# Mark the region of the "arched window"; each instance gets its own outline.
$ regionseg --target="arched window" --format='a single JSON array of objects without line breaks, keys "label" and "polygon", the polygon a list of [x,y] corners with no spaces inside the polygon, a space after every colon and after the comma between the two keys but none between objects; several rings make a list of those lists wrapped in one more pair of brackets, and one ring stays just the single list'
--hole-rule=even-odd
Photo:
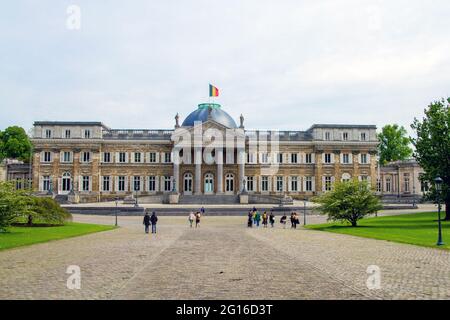
[{"label": "arched window", "polygon": [[231,193],[234,192],[234,175],[232,174],[227,174],[225,178],[225,192]]},{"label": "arched window", "polygon": [[188,193],[186,194],[192,193],[193,179],[193,177],[191,173],[186,173],[184,176],[184,193]]},{"label": "arched window", "polygon": [[204,193],[213,193],[214,191],[214,178],[213,174],[210,173],[206,173],[204,179]]}]

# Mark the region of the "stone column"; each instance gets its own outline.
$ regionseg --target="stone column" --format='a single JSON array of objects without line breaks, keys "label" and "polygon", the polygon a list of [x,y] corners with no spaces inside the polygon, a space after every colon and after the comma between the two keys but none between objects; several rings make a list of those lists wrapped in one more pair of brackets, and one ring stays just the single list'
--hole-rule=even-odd
[{"label": "stone column", "polygon": [[194,190],[195,194],[201,194],[201,171],[202,155],[202,151],[201,147],[196,147],[194,150],[194,154],[195,172],[195,183]]},{"label": "stone column", "polygon": [[315,190],[312,190],[317,193],[321,193],[322,191],[322,173],[323,175],[322,166],[322,155],[323,151],[316,151],[315,154]]},{"label": "stone column", "polygon": [[238,152],[238,161],[239,175],[238,188],[239,192],[243,191],[243,181],[245,177],[245,153],[243,149],[239,149]]},{"label": "stone column", "polygon": [[223,148],[217,148],[216,151],[217,172],[217,192],[218,194],[223,193]]},{"label": "stone column", "polygon": [[179,192],[179,163],[174,162],[173,174],[174,178],[174,190],[175,192]]}]

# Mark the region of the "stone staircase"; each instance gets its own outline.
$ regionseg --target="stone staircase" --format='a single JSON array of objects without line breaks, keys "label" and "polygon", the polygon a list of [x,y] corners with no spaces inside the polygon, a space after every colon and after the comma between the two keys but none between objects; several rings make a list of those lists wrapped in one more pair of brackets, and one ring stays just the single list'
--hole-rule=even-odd
[{"label": "stone staircase", "polygon": [[65,195],[57,194],[56,196],[55,194],[54,200],[60,204],[69,204],[68,197],[69,196]]},{"label": "stone staircase", "polygon": [[180,195],[179,202],[179,204],[235,204],[239,203],[239,196],[237,195]]}]

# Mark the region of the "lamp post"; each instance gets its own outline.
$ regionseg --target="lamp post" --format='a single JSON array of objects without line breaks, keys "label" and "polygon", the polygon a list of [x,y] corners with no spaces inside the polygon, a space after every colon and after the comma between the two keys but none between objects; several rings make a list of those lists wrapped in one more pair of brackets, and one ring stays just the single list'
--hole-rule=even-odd
[{"label": "lamp post", "polygon": [[115,203],[116,207],[115,214],[115,226],[118,226],[118,204],[119,198],[117,197],[115,197]]},{"label": "lamp post", "polygon": [[307,203],[306,197],[303,202],[304,202],[304,226],[306,226],[306,201]]},{"label": "lamp post", "polygon": [[440,197],[441,187],[443,182],[442,178],[438,177],[437,176],[434,180],[437,194],[438,210],[438,240],[437,245],[439,246],[444,245],[444,243],[442,239],[442,235],[441,216],[440,214],[441,210]]}]

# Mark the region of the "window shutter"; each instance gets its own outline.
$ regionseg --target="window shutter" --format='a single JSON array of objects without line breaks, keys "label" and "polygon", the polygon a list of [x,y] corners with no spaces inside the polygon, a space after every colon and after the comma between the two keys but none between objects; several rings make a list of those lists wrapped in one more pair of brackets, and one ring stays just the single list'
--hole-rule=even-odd
[{"label": "window shutter", "polygon": [[315,177],[314,176],[310,179],[312,179],[312,191],[316,191],[315,182]]},{"label": "window shutter", "polygon": [[331,153],[330,156],[331,163],[335,163],[335,154],[333,153]]},{"label": "window shutter", "polygon": [[287,188],[288,192],[291,192],[292,190],[292,184],[291,186],[292,181],[292,177],[290,176],[288,176],[287,179],[288,183],[286,184],[288,184]]},{"label": "window shutter", "polygon": [[38,186],[39,190],[39,191],[43,191],[43,177],[41,176],[39,176],[39,188]]},{"label": "window shutter", "polygon": [[131,156],[130,163],[135,163],[135,152],[131,152],[130,154]]},{"label": "window shutter", "polygon": [[160,177],[159,176],[155,176],[155,192],[161,191],[160,190],[159,185],[159,181]]},{"label": "window shutter", "polygon": [[119,185],[118,187],[119,183],[119,178],[120,177],[116,176],[114,178],[114,191],[117,192],[119,191]]},{"label": "window shutter", "polygon": [[367,153],[367,163],[370,164],[370,153]]},{"label": "window shutter", "polygon": [[103,163],[104,161],[104,152],[100,152],[100,163]]},{"label": "window shutter", "polygon": [[129,153],[127,152],[125,152],[125,162],[128,163],[129,163]]},{"label": "window shutter", "polygon": [[92,191],[92,183],[93,177],[91,176],[89,176],[89,187],[88,185],[89,191]]},{"label": "window shutter", "polygon": [[78,191],[82,191],[82,176],[78,176]]},{"label": "window shutter", "polygon": [[325,153],[322,153],[322,163],[325,163]]},{"label": "window shutter", "polygon": [[277,177],[275,176],[272,177],[273,182],[272,189],[273,187],[272,191],[277,192],[277,188],[276,183],[277,185],[276,181]]},{"label": "window shutter", "polygon": [[325,183],[325,176],[322,176],[322,191],[325,191],[326,190]]},{"label": "window shutter", "polygon": [[164,179],[165,181],[165,176],[161,176],[160,179],[161,191],[166,191],[165,189],[165,185],[164,181],[165,183]]},{"label": "window shutter", "polygon": [[358,163],[361,164],[361,153],[359,153],[358,156]]},{"label": "window shutter", "polygon": [[60,151],[60,163],[64,162],[64,160],[63,156],[64,152],[62,151]]},{"label": "window shutter", "polygon": [[140,176],[140,186],[139,191],[145,191],[145,178],[144,176]]},{"label": "window shutter", "polygon": [[253,176],[253,190],[251,191],[256,192],[258,191],[258,178],[257,176]]},{"label": "window shutter", "polygon": [[305,193],[307,191],[306,188],[306,177],[303,177],[302,182],[302,189]]},{"label": "window shutter", "polygon": [[[62,178],[58,178],[57,181],[57,187],[58,193],[61,193],[62,191]],[[52,186],[53,191],[54,190],[54,186]]]},{"label": "window shutter", "polygon": [[311,159],[312,161],[310,162],[315,163],[315,153],[312,153],[311,155]]},{"label": "window shutter", "polygon": [[349,153],[349,163],[352,164],[353,162],[353,154],[351,153]]}]

